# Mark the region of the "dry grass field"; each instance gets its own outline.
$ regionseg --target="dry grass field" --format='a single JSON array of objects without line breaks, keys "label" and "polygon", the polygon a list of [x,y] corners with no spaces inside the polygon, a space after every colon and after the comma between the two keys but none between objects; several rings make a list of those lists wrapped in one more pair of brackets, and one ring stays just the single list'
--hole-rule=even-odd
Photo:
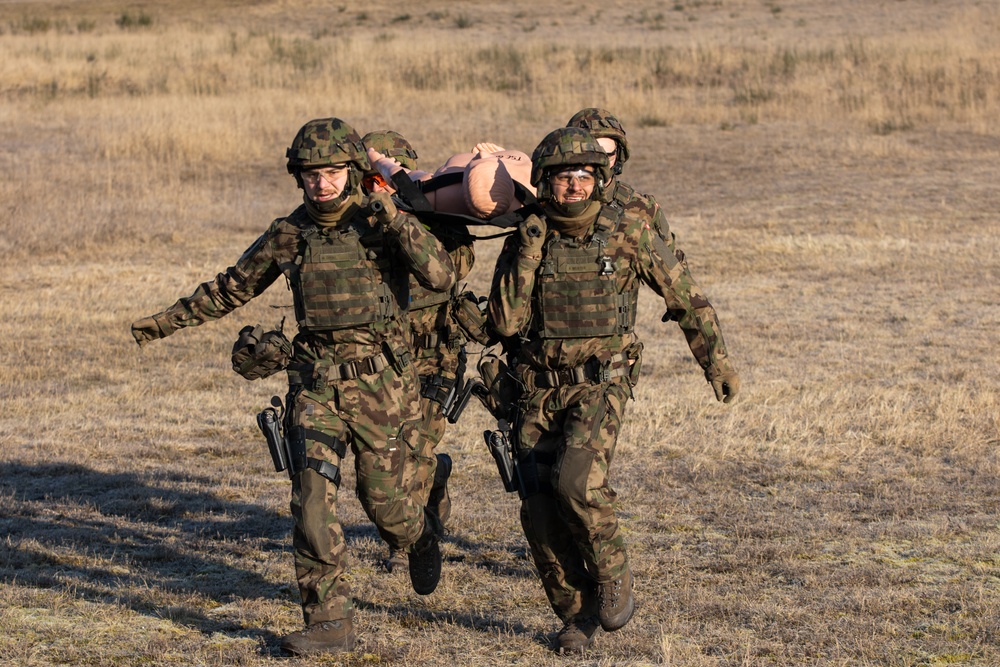
[{"label": "dry grass field", "polygon": [[[284,170],[284,149],[302,122],[336,114],[363,131],[391,127],[409,137],[430,167],[484,139],[527,151],[582,106],[605,106],[623,118],[633,148],[624,179],[661,201],[697,278],[717,307],[744,389],[731,406],[716,403],[675,326],[659,323],[662,305],[644,291],[638,328],[647,346],[643,374],[618,450],[613,476],[637,581],[638,612],[626,629],[600,637],[597,651],[580,660],[555,657],[548,645],[559,624],[546,604],[518,525],[516,498],[504,494],[480,435],[491,424],[481,407],[472,405],[442,445],[457,461],[443,582],[431,597],[415,596],[405,575],[382,570],[384,551],[345,479],[340,510],[349,541],[361,639],[354,654],[288,662],[306,665],[673,665],[678,667],[1000,665],[1000,6],[993,0],[729,0],[529,2],[307,3],[300,0],[0,1],[0,472],[0,665],[265,665],[279,659],[278,637],[302,625],[290,549],[289,480],[273,471],[252,416],[284,388],[280,376],[249,384],[229,369],[230,347],[243,324],[277,324],[291,298],[281,282],[239,312],[139,350],[129,335],[129,322],[162,309],[235,261],[271,220],[297,206],[301,196]],[[485,290],[500,241],[483,241],[469,286]]]}]

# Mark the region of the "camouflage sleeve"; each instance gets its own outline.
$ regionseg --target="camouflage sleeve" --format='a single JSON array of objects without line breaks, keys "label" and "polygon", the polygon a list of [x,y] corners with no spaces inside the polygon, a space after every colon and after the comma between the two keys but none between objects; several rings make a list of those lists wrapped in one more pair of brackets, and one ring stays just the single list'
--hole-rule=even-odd
[{"label": "camouflage sleeve", "polygon": [[277,279],[281,272],[275,253],[274,237],[278,220],[247,249],[235,264],[216,276],[214,280],[201,283],[191,296],[180,299],[164,311],[152,317],[164,332],[172,333],[180,328],[199,325],[207,321],[221,318],[260,294]]},{"label": "camouflage sleeve", "polygon": [[431,232],[412,215],[406,214],[403,223],[392,227],[396,234],[401,251],[414,276],[420,284],[434,291],[447,291],[457,282],[456,267],[445,247]]},{"label": "camouflage sleeve", "polygon": [[654,204],[655,208],[651,224],[644,223],[640,231],[639,246],[639,277],[665,300],[666,311],[662,319],[676,321],[682,330],[693,355],[703,370],[719,366],[728,357],[716,310],[704,295],[691,274],[683,252],[676,247],[675,236],[670,230],[659,206]]},{"label": "camouflage sleeve", "polygon": [[540,264],[540,259],[519,253],[519,244],[515,236],[509,236],[506,241],[497,261],[488,302],[487,312],[490,323],[500,335],[506,337],[515,335],[529,324],[531,317],[531,296],[535,287],[536,271]]},{"label": "camouflage sleeve", "polygon": [[470,233],[467,226],[451,222],[445,224],[430,224],[429,229],[436,236],[450,256],[454,265],[456,273],[456,282],[465,279],[472,270],[475,259],[474,246],[475,236]]},{"label": "camouflage sleeve", "polygon": [[460,245],[449,253],[452,259],[456,273],[456,281],[463,280],[468,276],[473,267],[475,259],[474,249],[471,243],[466,245]]}]

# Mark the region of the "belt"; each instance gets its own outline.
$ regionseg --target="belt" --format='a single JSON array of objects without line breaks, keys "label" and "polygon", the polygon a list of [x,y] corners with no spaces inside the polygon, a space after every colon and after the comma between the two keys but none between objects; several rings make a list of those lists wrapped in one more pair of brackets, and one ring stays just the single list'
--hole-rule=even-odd
[{"label": "belt", "polygon": [[327,381],[348,380],[354,379],[361,375],[380,373],[392,364],[383,352],[373,356],[350,362],[339,364],[334,364],[328,367],[327,376]]},{"label": "belt", "polygon": [[525,374],[525,380],[528,385],[537,388],[555,388],[561,386],[581,384],[588,382],[598,383],[609,382],[614,379],[628,375],[630,366],[625,353],[616,353],[607,362],[602,364],[593,359],[582,365],[570,368],[542,371],[532,371],[528,370]]},{"label": "belt", "polygon": [[442,340],[442,338],[438,332],[432,332],[434,333],[414,335],[412,341],[413,348],[418,349],[429,349],[437,347]]},{"label": "belt", "polygon": [[[393,364],[390,358],[386,353],[380,353],[369,357],[345,363],[325,365],[321,364],[302,366],[289,366],[288,371],[290,384],[299,384],[310,386],[315,391],[324,391],[331,382],[351,380],[363,375],[380,373]],[[402,365],[404,368],[409,362],[408,357]]]}]

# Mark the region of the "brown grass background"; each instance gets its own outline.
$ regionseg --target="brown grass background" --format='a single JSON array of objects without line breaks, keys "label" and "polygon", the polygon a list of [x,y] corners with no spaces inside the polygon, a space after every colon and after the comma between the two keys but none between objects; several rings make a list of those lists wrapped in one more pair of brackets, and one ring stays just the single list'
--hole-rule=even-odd
[{"label": "brown grass background", "polygon": [[[282,159],[295,130],[309,118],[337,114],[363,131],[391,127],[411,138],[429,168],[484,139],[527,151],[582,106],[607,106],[626,123],[633,152],[624,179],[659,198],[697,277],[717,307],[744,386],[735,405],[716,404],[675,327],[658,323],[663,308],[645,291],[638,325],[647,347],[643,373],[612,471],[637,580],[638,612],[629,627],[599,639],[598,652],[581,660],[558,658],[547,646],[558,624],[545,602],[518,526],[516,499],[503,494],[479,433],[491,424],[483,410],[473,405],[442,445],[457,461],[452,490],[455,504],[441,588],[426,599],[412,594],[406,576],[381,570],[383,550],[345,480],[341,513],[349,539],[361,642],[355,654],[300,662],[357,665],[1000,665],[1000,542],[998,538],[1000,254],[1000,8],[991,0],[773,0],[546,2],[305,3],[300,0],[171,2],[0,1],[0,393],[0,665],[263,665],[277,658],[277,638],[302,624],[289,551],[288,479],[273,473],[252,417],[284,385],[279,377],[248,384],[229,369],[230,346],[244,323],[277,324],[291,298],[280,283],[236,314],[139,350],[127,332],[130,321],[165,307],[235,261],[267,224],[300,201]],[[470,287],[485,291],[499,241],[480,245]]]}]

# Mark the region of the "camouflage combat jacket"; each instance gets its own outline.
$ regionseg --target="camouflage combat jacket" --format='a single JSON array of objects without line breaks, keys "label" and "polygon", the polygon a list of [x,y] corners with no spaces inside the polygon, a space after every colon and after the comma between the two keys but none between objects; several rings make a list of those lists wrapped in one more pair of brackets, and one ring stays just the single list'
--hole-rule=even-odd
[{"label": "camouflage combat jacket", "polygon": [[[439,241],[410,215],[399,233],[385,232],[364,205],[348,222],[332,227],[321,227],[312,222],[303,205],[287,217],[278,219],[244,252],[235,265],[199,286],[191,296],[180,299],[156,318],[172,330],[220,318],[259,295],[282,275],[287,278],[291,289],[300,330],[294,342],[296,357],[306,361],[323,358],[336,363],[350,362],[382,353],[387,343],[393,349],[407,349],[405,307],[409,300],[408,283],[411,272],[425,288],[447,292],[456,282],[454,263]],[[327,315],[316,320],[317,303],[328,302],[330,292],[344,292],[344,288],[321,284],[337,275],[354,280],[359,294],[377,293],[382,301],[388,300],[379,316],[355,318],[354,322],[345,320],[340,327],[333,314],[340,306],[327,306]],[[306,256],[325,237],[343,237],[338,249],[351,249],[355,266],[338,271],[335,264],[327,264],[327,276],[313,272],[309,281],[303,281],[302,265],[310,261]],[[337,258],[317,257],[313,263],[320,266]]]},{"label": "camouflage combat jacket", "polygon": [[[727,356],[715,309],[704,296],[690,273],[659,206],[651,196],[634,196],[630,191],[628,196],[604,205],[596,223],[614,217],[612,211],[618,210],[616,226],[605,234],[603,250],[595,256],[607,266],[606,276],[618,297],[618,308],[634,308],[634,297],[641,283],[645,283],[665,301],[666,313],[663,318],[677,321],[694,356],[704,370]],[[542,309],[544,274],[559,269],[551,260],[553,249],[573,245],[584,247],[595,243],[593,225],[580,239],[562,240],[549,224],[541,261],[521,255],[518,236],[509,236],[497,261],[488,309],[491,322],[501,335],[521,337],[519,362],[539,371],[576,368],[594,360],[606,364],[638,339],[630,324],[634,322],[634,312],[619,314],[576,308],[572,331],[585,331],[586,335],[559,336],[541,326],[538,310]],[[566,294],[580,304],[587,299],[610,301],[610,297],[591,294]]]},{"label": "camouflage combat jacket", "polygon": [[455,268],[456,287],[446,292],[434,291],[419,283],[415,275],[411,277],[409,289],[410,296],[408,317],[411,341],[418,373],[424,375],[437,373],[443,371],[453,376],[458,368],[458,349],[465,339],[461,329],[454,320],[452,312],[452,301],[456,295],[457,282],[468,276],[474,263],[474,250],[471,243],[457,241],[445,234],[438,238],[447,251]]}]

